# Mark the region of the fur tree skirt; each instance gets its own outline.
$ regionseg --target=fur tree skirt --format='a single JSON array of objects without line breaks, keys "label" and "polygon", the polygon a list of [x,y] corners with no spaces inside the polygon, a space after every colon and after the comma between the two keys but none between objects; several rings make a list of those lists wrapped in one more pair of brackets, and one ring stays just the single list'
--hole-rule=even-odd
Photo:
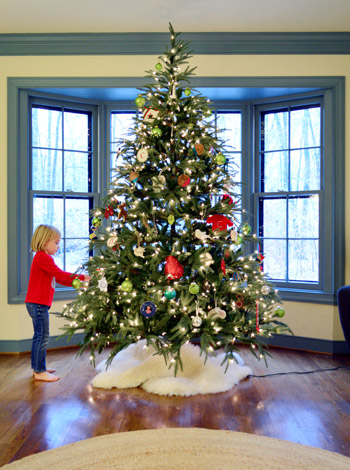
[{"label": "fur tree skirt", "polygon": [[94,387],[110,389],[114,387],[119,388],[132,388],[140,386],[146,391],[161,395],[171,395],[188,396],[198,394],[217,393],[227,391],[240,381],[252,373],[251,369],[244,365],[242,358],[236,353],[237,363],[233,360],[225,373],[226,364],[221,366],[225,354],[210,356],[204,365],[204,355],[200,356],[200,347],[190,344],[184,345],[181,350],[181,356],[183,363],[183,370],[179,369],[175,378],[173,368],[169,369],[164,360],[163,356],[155,355],[152,347],[146,347],[146,342],[143,340],[131,345],[124,350],[118,353],[106,371],[105,360],[96,367],[100,373],[91,381]]}]

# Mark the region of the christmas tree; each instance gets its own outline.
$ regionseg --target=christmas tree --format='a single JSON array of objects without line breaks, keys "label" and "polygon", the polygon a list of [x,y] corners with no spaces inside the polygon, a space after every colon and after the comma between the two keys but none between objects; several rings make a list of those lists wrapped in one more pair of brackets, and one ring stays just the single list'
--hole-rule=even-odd
[{"label": "christmas tree", "polygon": [[[233,175],[228,173],[225,154],[225,146],[212,122],[209,101],[189,85],[195,69],[188,66],[190,56],[188,44],[180,40],[170,24],[170,44],[153,70],[146,72],[151,83],[143,87],[135,101],[137,109],[130,140],[122,141],[119,152],[123,162],[114,171],[115,176],[101,206],[93,210],[91,243],[94,254],[84,266],[92,278],[88,286],[75,281],[80,295],[65,308],[63,314],[70,322],[64,326],[65,334],[71,337],[75,332],[83,330],[85,335],[79,353],[90,349],[93,364],[96,354],[109,347],[110,353],[107,363],[111,362],[117,353],[131,344],[143,339],[176,371],[181,366],[181,346],[190,341],[198,341],[204,358],[218,349],[224,350],[226,367],[241,344],[249,345],[255,357],[266,359],[267,352],[264,338],[291,330],[278,319],[284,315],[277,293],[262,269],[263,254],[259,254],[258,240],[245,220]],[[248,253],[248,247],[255,251],[252,255]]]}]

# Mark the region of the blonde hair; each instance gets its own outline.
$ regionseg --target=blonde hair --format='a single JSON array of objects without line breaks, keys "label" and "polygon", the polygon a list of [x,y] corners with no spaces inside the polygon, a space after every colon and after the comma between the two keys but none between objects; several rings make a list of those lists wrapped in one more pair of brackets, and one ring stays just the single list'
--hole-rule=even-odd
[{"label": "blonde hair", "polygon": [[30,250],[34,252],[43,251],[45,243],[49,241],[57,238],[61,238],[61,234],[59,230],[54,226],[41,224],[36,229],[33,235],[31,242]]}]

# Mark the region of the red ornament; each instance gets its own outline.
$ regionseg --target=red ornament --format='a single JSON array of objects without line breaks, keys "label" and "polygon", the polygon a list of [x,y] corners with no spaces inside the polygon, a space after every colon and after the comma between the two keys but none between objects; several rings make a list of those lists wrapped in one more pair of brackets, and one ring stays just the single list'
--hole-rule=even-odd
[{"label": "red ornament", "polygon": [[114,210],[110,205],[105,209],[105,213],[104,215],[107,220],[109,217],[114,215]]},{"label": "red ornament", "polygon": [[233,205],[233,201],[232,197],[227,194],[224,194],[222,198],[222,200],[226,202],[231,205],[232,203]]},{"label": "red ornament", "polygon": [[222,231],[223,230],[227,230],[227,226],[233,226],[233,224],[228,218],[224,216],[219,214],[215,214],[208,217],[206,221],[207,223],[212,224],[212,229],[215,230],[217,229]]},{"label": "red ornament", "polygon": [[226,268],[224,259],[222,259],[221,262],[221,269],[224,274],[225,276],[226,274]]},{"label": "red ornament", "polygon": [[182,277],[184,273],[184,269],[183,267],[175,257],[170,255],[165,258],[166,263],[165,266],[165,274],[167,278],[172,280],[177,279]]},{"label": "red ornament", "polygon": [[235,302],[237,308],[240,309],[244,306],[244,301],[243,294],[241,295],[237,295],[237,300]]}]

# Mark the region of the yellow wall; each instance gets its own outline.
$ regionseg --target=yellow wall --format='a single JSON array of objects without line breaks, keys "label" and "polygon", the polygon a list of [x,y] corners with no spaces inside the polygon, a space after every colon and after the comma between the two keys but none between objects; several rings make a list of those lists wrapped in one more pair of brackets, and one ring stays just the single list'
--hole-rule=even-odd
[{"label": "yellow wall", "polygon": [[[146,56],[86,56],[20,57],[0,57],[0,196],[2,211],[1,215],[2,227],[0,250],[0,310],[1,321],[0,340],[16,340],[27,339],[32,336],[32,326],[24,305],[8,305],[7,300],[7,140],[7,77],[122,77],[144,77],[144,71],[150,69],[156,63],[156,57]],[[233,56],[198,56],[192,59],[191,65],[199,67],[195,73],[199,76],[245,76],[346,76],[346,101],[350,102],[350,56],[314,56],[267,56],[263,55]],[[286,310],[285,320],[293,330],[295,335],[299,336],[329,340],[343,340],[338,314],[337,306],[304,303],[286,302],[284,306]],[[59,335],[63,320],[51,315],[51,335]],[[350,240],[350,206],[346,192],[346,240]],[[349,171],[350,151],[347,138],[346,143],[346,180],[350,179]],[[350,136],[349,105],[346,109],[345,135]],[[60,311],[64,302],[53,303],[52,311]],[[346,272],[350,265],[349,250],[346,250]],[[349,274],[344,281],[350,283]]]}]

